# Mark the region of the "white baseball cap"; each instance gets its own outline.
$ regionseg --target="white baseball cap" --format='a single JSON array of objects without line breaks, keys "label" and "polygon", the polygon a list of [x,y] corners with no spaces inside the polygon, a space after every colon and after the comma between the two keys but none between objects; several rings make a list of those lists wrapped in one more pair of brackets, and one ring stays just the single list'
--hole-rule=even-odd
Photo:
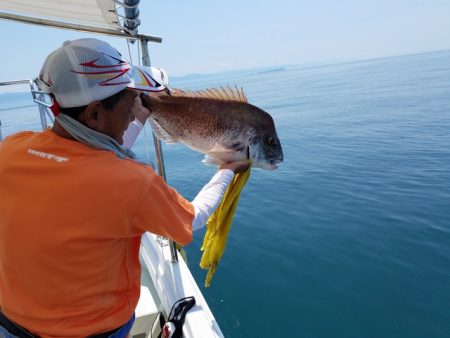
[{"label": "white baseball cap", "polygon": [[67,108],[84,106],[96,100],[102,100],[115,94],[126,88],[154,92],[163,91],[168,85],[168,77],[164,70],[153,67],[133,66],[127,62],[115,48],[103,41],[91,38],[86,38],[64,42],[63,46],[50,54],[44,62],[37,81],[40,89],[48,94],[53,94],[60,107]]}]

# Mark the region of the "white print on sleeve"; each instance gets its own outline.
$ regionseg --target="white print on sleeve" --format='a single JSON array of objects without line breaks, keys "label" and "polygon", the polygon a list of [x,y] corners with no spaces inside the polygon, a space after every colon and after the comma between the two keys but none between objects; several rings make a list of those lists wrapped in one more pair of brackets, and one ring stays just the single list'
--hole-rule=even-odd
[{"label": "white print on sleeve", "polygon": [[43,158],[53,160],[60,163],[62,162],[66,162],[70,159],[52,154],[39,151],[32,149],[28,149],[28,154],[29,154]]}]

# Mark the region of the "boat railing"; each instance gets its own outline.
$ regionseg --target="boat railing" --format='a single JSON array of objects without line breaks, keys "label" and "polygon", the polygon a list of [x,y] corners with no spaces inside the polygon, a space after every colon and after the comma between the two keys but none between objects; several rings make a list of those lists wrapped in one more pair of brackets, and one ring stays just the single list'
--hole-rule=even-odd
[{"label": "boat railing", "polygon": [[[34,102],[38,104],[41,125],[42,131],[50,127],[54,120],[53,116],[48,108],[52,105],[45,100],[45,93],[39,90],[36,84],[33,80],[27,79],[20,80],[4,81],[0,82],[0,86],[26,85],[27,83],[30,87],[30,91],[32,95]],[[0,123],[0,141],[3,139],[1,129],[1,120]],[[48,123],[50,120],[51,124]]]},{"label": "boat railing", "polygon": [[[36,89],[37,86],[32,83],[32,87],[31,92],[33,96],[33,100],[38,106],[41,122],[42,129],[44,130],[50,127],[54,122],[54,117],[50,109],[51,105],[52,104],[47,102],[45,98],[49,96],[48,95],[38,89]],[[47,120],[51,120],[51,124],[48,123]]]}]

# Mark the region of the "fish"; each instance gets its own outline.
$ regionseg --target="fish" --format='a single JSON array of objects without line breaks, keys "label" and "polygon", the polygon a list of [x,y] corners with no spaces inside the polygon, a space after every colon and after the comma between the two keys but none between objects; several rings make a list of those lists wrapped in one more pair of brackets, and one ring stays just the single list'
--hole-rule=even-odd
[{"label": "fish", "polygon": [[182,143],[194,150],[205,154],[204,162],[220,164],[247,159],[251,161],[253,167],[257,167],[265,169],[276,169],[278,164],[283,161],[283,151],[272,116],[263,110],[249,103],[243,89],[225,87],[227,88],[212,88],[196,91],[192,91],[173,88],[164,92],[141,95],[143,106],[150,110],[148,120],[156,137],[167,143]]}]

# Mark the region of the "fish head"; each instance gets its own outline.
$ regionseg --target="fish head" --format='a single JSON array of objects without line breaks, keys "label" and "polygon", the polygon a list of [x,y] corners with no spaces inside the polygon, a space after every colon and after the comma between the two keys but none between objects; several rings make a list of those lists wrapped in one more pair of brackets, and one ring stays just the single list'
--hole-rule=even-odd
[{"label": "fish head", "polygon": [[277,164],[283,162],[283,153],[281,143],[274,129],[271,131],[265,131],[258,133],[254,136],[250,142],[249,147],[249,157],[252,162],[252,166],[272,170],[277,168]]}]

